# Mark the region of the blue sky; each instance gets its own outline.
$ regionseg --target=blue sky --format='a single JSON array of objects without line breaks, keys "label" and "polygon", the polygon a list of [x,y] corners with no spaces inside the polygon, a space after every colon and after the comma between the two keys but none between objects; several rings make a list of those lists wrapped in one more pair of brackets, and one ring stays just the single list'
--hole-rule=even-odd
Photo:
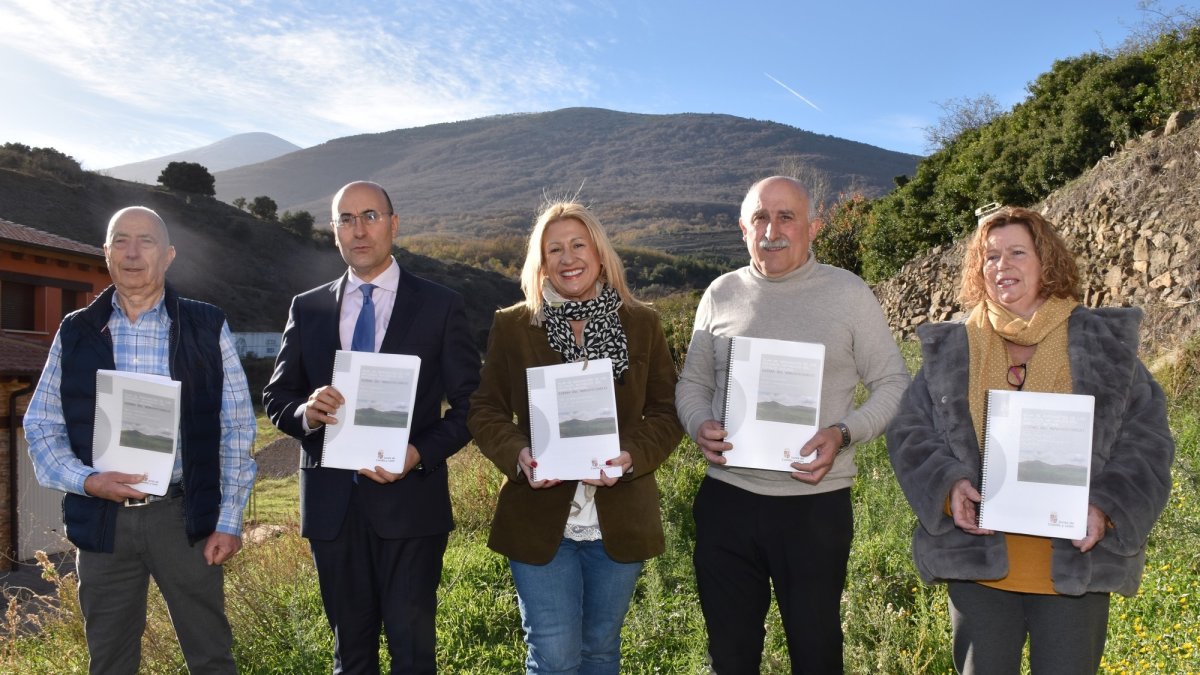
[{"label": "blue sky", "polygon": [[[694,2],[642,0],[503,1],[409,0],[398,2],[218,2],[206,0],[0,0],[0,140],[55,147],[96,169],[177,152],[248,131],[267,131],[306,147],[337,137],[501,114],[589,106],[644,113],[723,113],[780,123],[895,150],[923,154],[924,128],[936,123],[945,100],[991,94],[1007,109],[1024,98],[1027,84],[1062,58],[1118,46],[1143,19],[1136,0],[1055,0],[869,2],[835,1]],[[1195,10],[1200,1],[1162,5]]]}]

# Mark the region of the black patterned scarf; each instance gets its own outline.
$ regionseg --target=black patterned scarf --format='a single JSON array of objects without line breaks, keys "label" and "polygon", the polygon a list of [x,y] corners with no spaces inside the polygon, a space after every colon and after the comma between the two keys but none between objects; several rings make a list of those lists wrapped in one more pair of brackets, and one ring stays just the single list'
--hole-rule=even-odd
[{"label": "black patterned scarf", "polygon": [[[613,361],[614,379],[620,380],[628,368],[629,360],[627,338],[617,312],[622,304],[621,298],[613,288],[605,284],[595,298],[583,301],[565,300],[547,281],[543,283],[543,306],[544,322],[550,347],[563,356],[566,363],[590,359],[609,358]],[[570,325],[571,320],[584,320],[583,347],[577,343]]]}]

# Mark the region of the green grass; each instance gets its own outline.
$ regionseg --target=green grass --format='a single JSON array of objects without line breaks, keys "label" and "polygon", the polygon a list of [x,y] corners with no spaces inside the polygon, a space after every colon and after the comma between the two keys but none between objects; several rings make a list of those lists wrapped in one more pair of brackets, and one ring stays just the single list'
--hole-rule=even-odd
[{"label": "green grass", "polygon": [[[856,530],[843,606],[847,673],[953,673],[945,589],[921,584],[910,560],[909,539],[915,521],[893,477],[881,439],[858,449],[859,476],[854,489]],[[1151,536],[1141,591],[1133,598],[1114,597],[1102,673],[1200,673],[1200,396],[1195,387],[1200,348],[1195,348],[1157,374],[1171,397],[1171,426],[1178,445],[1171,502]],[[332,638],[323,616],[308,545],[297,533],[297,480],[293,477],[259,481],[248,520],[284,526],[282,533],[248,546],[227,565],[227,604],[242,673],[320,673],[329,671]],[[486,548],[486,537],[501,476],[471,445],[451,459],[451,488],[458,525],[446,554],[438,617],[439,664],[443,673],[520,673],[524,656],[516,599],[505,559]],[[624,629],[624,673],[704,673],[705,636],[690,560],[694,531],[690,506],[703,474],[702,459],[692,443],[686,441],[658,473],[669,549],[645,567]],[[81,672],[87,663],[72,577],[59,583],[64,611],[42,617],[38,636],[23,635],[16,625],[21,616],[10,610],[7,634],[0,638],[0,672]],[[144,643],[144,672],[179,673],[183,664],[160,599],[154,596]],[[789,673],[787,650],[776,610],[768,616],[763,673]],[[914,367],[912,344],[903,348]]]},{"label": "green grass", "polygon": [[287,436],[272,424],[265,414],[259,414],[256,419],[256,433],[255,444],[256,448],[261,448],[280,438]]},{"label": "green grass", "polygon": [[265,478],[258,480],[247,507],[245,518],[248,523],[257,524],[274,524],[295,527],[299,525],[298,474],[287,477],[279,478]]}]

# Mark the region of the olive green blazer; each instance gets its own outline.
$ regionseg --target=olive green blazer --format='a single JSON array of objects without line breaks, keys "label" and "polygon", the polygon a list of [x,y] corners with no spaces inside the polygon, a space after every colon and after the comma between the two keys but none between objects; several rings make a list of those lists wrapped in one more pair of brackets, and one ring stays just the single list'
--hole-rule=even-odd
[{"label": "olive green blazer", "polygon": [[[480,450],[505,475],[488,544],[493,550],[519,562],[542,565],[553,558],[561,541],[577,481],[567,481],[550,488],[533,490],[518,468],[518,454],[531,443],[525,368],[563,363],[561,355],[550,347],[544,328],[531,325],[529,311],[520,303],[495,313],[479,388],[471,398],[468,425]],[[628,562],[650,559],[665,550],[655,471],[679,443],[683,433],[673,404],[676,374],[657,313],[648,307],[623,307],[617,312],[628,339],[629,370],[614,384],[621,449],[631,454],[634,467],[615,486],[596,488],[596,506],[605,549],[614,560]]]}]

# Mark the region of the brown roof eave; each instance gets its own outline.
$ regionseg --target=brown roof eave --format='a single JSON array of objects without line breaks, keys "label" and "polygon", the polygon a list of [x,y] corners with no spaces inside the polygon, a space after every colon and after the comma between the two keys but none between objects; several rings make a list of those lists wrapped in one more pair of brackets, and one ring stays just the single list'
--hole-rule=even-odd
[{"label": "brown roof eave", "polygon": [[43,255],[73,262],[77,262],[104,267],[106,262],[103,254],[91,254],[53,246],[46,246],[20,240],[0,237],[0,245],[6,245],[11,250],[30,255]]}]

